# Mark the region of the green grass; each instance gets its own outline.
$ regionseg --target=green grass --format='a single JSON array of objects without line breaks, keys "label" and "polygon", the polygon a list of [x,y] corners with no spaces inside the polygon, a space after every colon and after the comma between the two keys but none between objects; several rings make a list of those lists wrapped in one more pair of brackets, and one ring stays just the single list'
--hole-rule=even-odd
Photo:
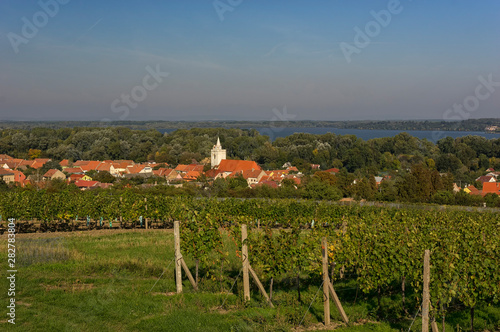
[{"label": "green grass", "polygon": [[[295,280],[291,278],[275,281],[273,296],[274,310],[268,307],[252,283],[252,302],[242,302],[242,281],[239,277],[232,292],[228,292],[239,273],[240,262],[230,247],[228,261],[221,269],[201,269],[200,292],[194,292],[188,281],[184,281],[184,294],[175,294],[173,255],[173,233],[167,230],[120,231],[17,235],[16,326],[9,324],[3,308],[0,323],[0,330],[39,331],[291,331],[302,322],[302,327],[322,329],[323,310],[321,291],[313,301],[321,283],[319,279],[301,279],[302,302],[298,300]],[[375,294],[364,294],[356,290],[357,286],[354,280],[335,283],[335,288],[352,323],[349,327],[343,325],[333,303],[331,304],[332,322],[338,331],[407,331],[416,312],[411,293],[407,294],[409,315],[402,315],[400,294],[388,295],[382,298],[382,310],[378,310]],[[478,331],[500,327],[500,309],[497,305],[476,309],[475,327]],[[446,322],[447,331],[467,330],[470,324],[468,310],[448,314]],[[5,277],[0,283],[2,308],[6,307],[8,283]],[[0,250],[6,252],[6,235],[0,238]],[[422,329],[418,316],[411,330],[416,331]],[[186,256],[187,263],[193,272],[194,262]],[[5,258],[0,266],[3,271],[7,270],[7,262]]]}]

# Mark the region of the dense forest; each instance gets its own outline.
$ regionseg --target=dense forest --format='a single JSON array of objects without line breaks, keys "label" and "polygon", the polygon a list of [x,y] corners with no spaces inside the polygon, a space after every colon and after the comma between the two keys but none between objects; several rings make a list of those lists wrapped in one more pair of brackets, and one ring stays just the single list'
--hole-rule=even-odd
[{"label": "dense forest", "polygon": [[[0,154],[7,154],[13,157],[29,159],[38,158],[50,158],[55,161],[65,160],[111,160],[130,159],[138,162],[153,161],[174,166],[202,160],[210,156],[210,150],[219,136],[228,158],[254,160],[265,169],[281,169],[284,164],[289,162],[305,174],[314,176],[304,178],[303,185],[300,190],[278,194],[268,191],[265,195],[281,195],[320,199],[324,198],[337,199],[342,196],[390,201],[431,202],[458,204],[470,204],[482,202],[483,198],[472,198],[468,195],[457,196],[450,193],[454,182],[460,185],[473,184],[480,186],[474,179],[484,174],[488,167],[500,169],[500,139],[489,140],[478,136],[470,136],[454,139],[449,137],[441,139],[437,144],[402,133],[394,137],[380,138],[365,141],[352,135],[336,135],[331,133],[322,135],[296,134],[270,142],[268,137],[260,135],[256,130],[215,128],[200,128],[176,130],[170,134],[162,134],[156,130],[134,130],[122,127],[94,128],[77,127],[53,129],[48,128],[18,129],[5,129],[0,131]],[[232,184],[219,184],[214,193],[226,193],[239,186],[232,179]],[[375,184],[373,176],[377,175],[389,177],[378,188]],[[340,172],[336,177],[322,171],[334,167],[339,168]],[[239,196],[252,196],[256,194],[245,191],[243,183]],[[311,163],[320,165],[320,172],[311,170]],[[498,204],[495,197],[493,205]],[[324,187],[326,183],[332,187]]]},{"label": "dense forest", "polygon": [[[123,127],[142,130],[155,129],[159,130],[168,129],[215,128],[215,127],[226,128],[239,128],[244,129],[278,127],[282,128],[287,127],[329,127],[341,129],[382,130],[403,130],[408,131],[412,130],[433,131],[485,131],[485,128],[491,126],[500,126],[500,119],[488,118],[482,119],[471,119],[459,121],[427,120],[398,120],[376,121],[371,120],[361,121],[311,121],[307,120],[297,121],[264,121],[114,121],[110,122],[88,121],[0,121],[0,129],[29,129],[41,127],[56,129],[72,127]],[[496,130],[500,133],[500,128]]]}]

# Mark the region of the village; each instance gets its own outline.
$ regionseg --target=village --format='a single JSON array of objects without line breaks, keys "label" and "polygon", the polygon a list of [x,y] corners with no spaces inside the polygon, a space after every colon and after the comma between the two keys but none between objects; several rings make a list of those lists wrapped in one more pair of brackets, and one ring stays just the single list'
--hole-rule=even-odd
[{"label": "village", "polygon": [[[28,185],[36,185],[42,188],[47,181],[58,180],[75,185],[82,190],[101,188],[106,189],[113,186],[113,181],[98,181],[95,175],[105,173],[116,179],[138,178],[151,179],[162,179],[167,185],[181,187],[186,183],[193,183],[199,185],[201,179],[212,182],[218,179],[241,177],[247,182],[249,188],[254,188],[258,186],[280,187],[285,179],[290,180],[296,186],[300,185],[304,176],[298,169],[289,162],[283,165],[282,169],[270,170],[264,170],[255,161],[227,159],[226,150],[222,147],[219,138],[211,150],[210,157],[197,163],[194,159],[192,164],[179,164],[172,168],[166,163],[158,163],[153,161],[141,163],[136,163],[132,160],[80,160],[72,162],[66,158],[55,165],[61,166],[46,170],[48,164],[54,166],[54,162],[48,158],[37,158],[30,160],[13,158],[4,154],[0,156],[0,177],[6,184],[24,187]],[[458,192],[462,190],[468,194],[484,196],[491,193],[500,195],[499,172],[490,167],[485,171],[485,175],[478,177],[475,182],[480,184],[481,190],[471,184],[467,184],[462,187],[458,183],[453,183],[453,191]],[[334,176],[341,171],[337,168],[321,170],[319,164],[311,164],[311,171],[320,171]],[[378,187],[382,182],[392,177],[382,173],[374,178]],[[154,186],[158,184],[154,182],[148,186]],[[45,168],[44,173],[39,171]],[[352,184],[356,184],[356,179]]]}]

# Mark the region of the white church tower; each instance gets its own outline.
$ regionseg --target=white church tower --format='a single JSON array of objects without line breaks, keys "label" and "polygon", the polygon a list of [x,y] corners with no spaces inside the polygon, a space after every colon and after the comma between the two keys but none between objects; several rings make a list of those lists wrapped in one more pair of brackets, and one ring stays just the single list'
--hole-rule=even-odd
[{"label": "white church tower", "polygon": [[217,139],[217,144],[213,146],[212,150],[211,151],[211,166],[212,168],[216,167],[220,164],[221,160],[226,159],[226,150],[222,148],[221,144],[220,143],[219,136]]}]

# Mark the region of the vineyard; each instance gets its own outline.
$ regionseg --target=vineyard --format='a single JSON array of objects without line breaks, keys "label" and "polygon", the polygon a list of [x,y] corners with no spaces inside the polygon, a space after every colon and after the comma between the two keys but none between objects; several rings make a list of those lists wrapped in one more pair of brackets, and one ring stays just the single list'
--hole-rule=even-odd
[{"label": "vineyard", "polygon": [[[431,250],[430,295],[432,317],[443,319],[452,310],[468,308],[473,313],[475,307],[498,303],[500,299],[500,219],[497,214],[456,211],[430,211],[404,210],[375,207],[343,206],[322,202],[287,200],[224,200],[142,195],[130,192],[118,196],[107,193],[60,193],[54,194],[25,191],[18,193],[7,193],[0,197],[0,214],[4,225],[7,218],[16,218],[18,231],[71,231],[83,226],[91,228],[123,228],[132,227],[171,228],[175,220],[181,221],[181,247],[183,254],[196,262],[196,281],[218,275],[231,255],[241,257],[241,225],[248,225],[249,261],[261,280],[269,287],[271,299],[273,282],[286,279],[295,280],[300,301],[300,282],[307,280],[322,280],[321,239],[327,237],[330,275],[331,281],[354,280],[360,292],[377,294],[379,308],[382,295],[398,293],[402,295],[402,306],[405,311],[415,313],[420,307],[422,290],[423,256],[425,249]],[[232,245],[228,246],[222,237],[228,237]],[[410,300],[407,295],[411,293],[415,297]]]}]

